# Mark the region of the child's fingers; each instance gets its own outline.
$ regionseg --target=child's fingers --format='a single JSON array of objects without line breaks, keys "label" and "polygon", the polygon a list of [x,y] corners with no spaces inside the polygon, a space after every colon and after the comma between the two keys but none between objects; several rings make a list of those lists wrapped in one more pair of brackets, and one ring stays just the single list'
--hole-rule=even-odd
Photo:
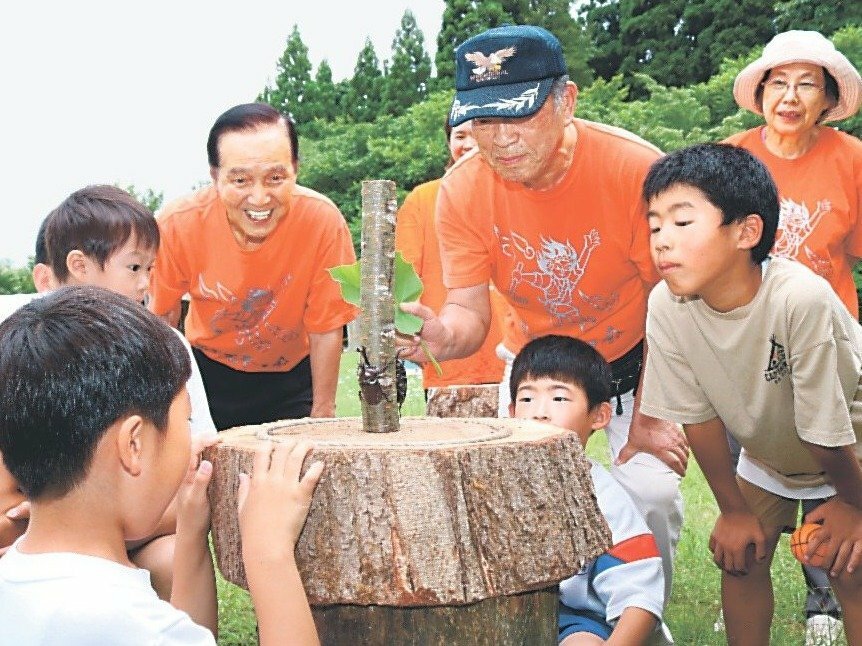
[{"label": "child's fingers", "polygon": [[756,537],[753,543],[754,547],[754,554],[755,558],[758,562],[762,561],[768,557],[767,548],[767,542],[765,536],[760,536]]},{"label": "child's fingers", "polygon": [[312,449],[312,445],[305,441],[301,441],[292,447],[286,466],[285,477],[289,478],[290,482],[298,482],[300,478],[299,476],[303,464],[307,455]]},{"label": "child's fingers", "polygon": [[320,479],[324,469],[324,462],[316,461],[310,465],[300,481],[300,486],[304,494],[309,498],[312,496]]},{"label": "child's fingers", "polygon": [[851,554],[853,550],[853,543],[849,541],[845,541],[837,548],[835,557],[830,568],[830,575],[834,577],[838,576],[846,567]]},{"label": "child's fingers", "polygon": [[248,496],[250,484],[250,478],[248,474],[244,473],[239,473],[239,482],[237,494],[237,503],[238,511],[241,513],[245,505],[246,500]]},{"label": "child's fingers", "polygon": [[855,541],[847,562],[846,571],[849,573],[853,573],[862,563],[862,541]]},{"label": "child's fingers", "polygon": [[212,476],[213,468],[212,463],[207,460],[202,460],[195,473],[193,484],[193,488],[196,489],[202,490],[204,494]]},{"label": "child's fingers", "polygon": [[253,460],[252,477],[264,477],[269,470],[270,469],[271,457],[273,450],[273,442],[263,442],[256,448]]}]

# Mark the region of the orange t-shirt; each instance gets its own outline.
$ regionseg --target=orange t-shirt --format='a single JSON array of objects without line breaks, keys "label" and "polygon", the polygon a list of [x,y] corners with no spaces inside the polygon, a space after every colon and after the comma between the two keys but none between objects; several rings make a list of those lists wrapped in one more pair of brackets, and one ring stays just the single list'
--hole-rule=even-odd
[{"label": "orange t-shirt", "polygon": [[248,252],[239,247],[228,224],[226,210],[212,186],[169,204],[158,217],[161,241],[150,285],[153,311],[161,315],[173,308],[186,292],[191,296],[185,331],[190,343],[214,360],[235,369],[250,372],[288,371],[309,354],[308,333],[322,333],[337,329],[354,318],[356,309],[342,300],[339,288],[325,269],[356,261],[350,235],[343,217],[331,200],[309,189],[297,185],[288,213],[260,248]]},{"label": "orange t-shirt", "polygon": [[766,147],[762,138],[762,126],[729,137],[725,142],[748,149],[767,166],[779,190],[780,202],[779,224],[772,256],[796,259],[827,280],[854,317],[858,319],[858,301],[849,257],[862,257],[862,140],[829,127],[823,127],[814,146],[798,159],[784,159],[773,155]]},{"label": "orange t-shirt", "polygon": [[438,199],[437,224],[443,259],[444,282],[449,288],[468,287],[492,280],[511,305],[515,324],[504,328],[504,345],[515,354],[528,340],[550,333],[573,336],[593,344],[609,362],[621,356],[643,339],[647,294],[658,279],[649,251],[649,234],[641,192],[642,183],[650,164],[662,155],[658,149],[624,130],[576,119],[578,138],[571,167],[558,185],[546,191],[536,191],[498,177],[479,154],[452,168],[444,178]]},{"label": "orange t-shirt", "polygon": [[[398,213],[396,227],[396,247],[408,262],[412,264],[422,280],[424,288],[419,302],[438,312],[446,300],[447,290],[443,283],[439,245],[434,219],[436,201],[441,179],[418,185],[405,199]],[[490,285],[492,310],[491,326],[484,342],[478,351],[467,358],[451,360],[441,363],[443,374],[439,377],[430,362],[423,365],[423,384],[425,388],[454,385],[499,383],[502,379],[504,364],[496,355],[496,347],[502,337],[500,325],[501,315],[507,308],[504,298]]]}]

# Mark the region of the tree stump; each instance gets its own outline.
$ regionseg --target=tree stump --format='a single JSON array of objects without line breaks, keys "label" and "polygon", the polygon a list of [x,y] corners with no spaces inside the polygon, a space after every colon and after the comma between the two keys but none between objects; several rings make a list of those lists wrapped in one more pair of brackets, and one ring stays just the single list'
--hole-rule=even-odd
[{"label": "tree stump", "polygon": [[426,405],[426,414],[431,417],[451,418],[449,417],[469,418],[498,417],[499,384],[482,384],[480,385],[458,385],[430,388]]},{"label": "tree stump", "polygon": [[296,550],[296,561],[324,643],[379,644],[556,644],[556,585],[609,547],[611,535],[595,501],[588,465],[575,433],[526,420],[407,418],[397,434],[364,433],[359,419],[297,420],[237,428],[222,432],[223,443],[207,451],[215,467],[210,488],[213,541],[220,570],[227,580],[246,588],[236,509],[238,472],[250,472],[254,448],[261,440],[300,435],[315,445],[308,461],[321,460],[326,465]]}]

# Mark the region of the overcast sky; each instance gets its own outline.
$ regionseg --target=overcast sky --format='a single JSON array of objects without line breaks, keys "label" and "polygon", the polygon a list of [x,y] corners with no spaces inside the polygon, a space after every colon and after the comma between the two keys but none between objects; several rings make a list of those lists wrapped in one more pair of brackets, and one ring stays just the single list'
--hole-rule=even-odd
[{"label": "overcast sky", "polygon": [[80,0],[16,3],[0,22],[0,127],[2,131],[0,154],[6,225],[0,238],[0,257],[22,266],[31,254],[36,232],[43,217],[72,191],[91,183],[118,183],[163,191],[167,200],[183,194],[208,176],[205,153],[205,138],[214,119],[231,105],[251,101],[275,75],[275,64],[295,23],[298,27],[315,70],[324,57],[330,62],[335,80],[351,76],[359,52],[370,35],[379,59],[389,58],[392,41],[404,10],[410,7],[425,37],[426,48],[433,59],[443,8],[443,0],[375,0],[371,2],[334,2],[282,0],[245,0],[229,3],[222,0],[151,0],[147,2]]}]

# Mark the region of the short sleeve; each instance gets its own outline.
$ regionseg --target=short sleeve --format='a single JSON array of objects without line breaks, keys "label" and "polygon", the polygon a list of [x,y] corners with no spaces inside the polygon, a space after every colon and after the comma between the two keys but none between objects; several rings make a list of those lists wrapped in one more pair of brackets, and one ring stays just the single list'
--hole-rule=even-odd
[{"label": "short sleeve", "polygon": [[718,416],[702,389],[689,363],[675,345],[671,318],[664,309],[673,305],[664,283],[660,283],[650,296],[646,326],[647,352],[642,389],[640,411],[647,415],[684,424],[702,423]]},{"label": "short sleeve", "polygon": [[331,208],[335,213],[321,213],[321,220],[326,221],[326,226],[319,240],[315,259],[312,265],[312,274],[308,292],[307,302],[303,317],[303,324],[309,333],[323,334],[340,327],[352,320],[356,315],[356,308],[343,300],[338,283],[332,278],[327,270],[335,266],[354,263],[356,259],[349,230],[340,212],[333,206],[328,205],[323,208]]},{"label": "short sleeve", "polygon": [[463,191],[463,179],[460,174],[447,176],[443,181],[438,196],[436,208],[436,223],[440,246],[444,285],[449,289],[469,287],[488,283],[491,277],[490,269],[491,265],[490,253],[481,233],[480,224],[489,214],[478,215],[469,213],[469,195]]},{"label": "short sleeve", "polygon": [[[396,249],[400,251],[405,260],[412,264],[417,273],[421,277],[425,241],[422,219],[426,206],[418,187],[408,194],[397,214],[395,236]],[[428,216],[433,217],[433,211]]]},{"label": "short sleeve", "polygon": [[181,257],[179,245],[176,244],[176,230],[166,217],[157,220],[159,226],[161,239],[150,281],[149,291],[150,295],[149,307],[156,315],[164,315],[174,308],[189,288],[189,279],[188,272],[184,269],[188,260]]}]

